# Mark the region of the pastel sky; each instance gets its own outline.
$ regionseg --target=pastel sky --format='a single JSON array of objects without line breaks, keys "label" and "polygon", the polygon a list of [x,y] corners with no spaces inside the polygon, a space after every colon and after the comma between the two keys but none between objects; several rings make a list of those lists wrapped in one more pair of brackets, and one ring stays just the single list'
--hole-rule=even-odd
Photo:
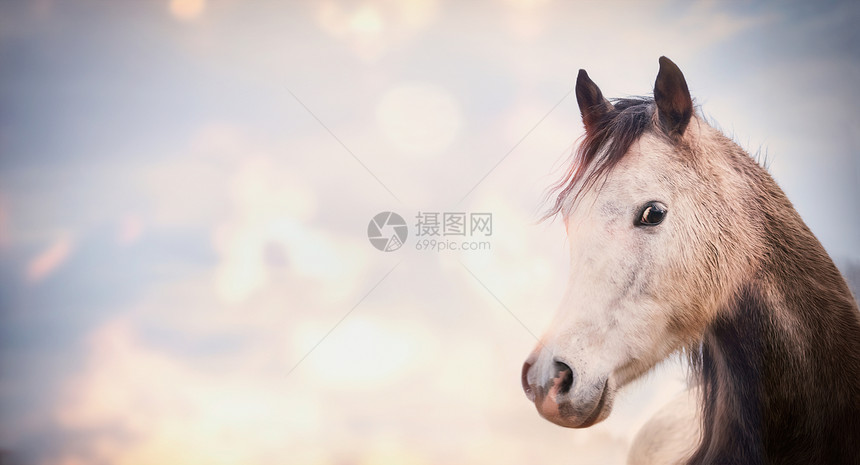
[{"label": "pastel sky", "polygon": [[[0,459],[11,464],[516,464],[531,463],[622,464],[635,431],[663,402],[684,388],[684,368],[672,360],[624,391],[610,419],[587,430],[566,430],[541,419],[520,390],[519,369],[560,302],[568,270],[564,229],[560,222],[538,223],[546,188],[559,177],[583,127],[572,91],[577,69],[586,68],[608,97],[650,94],[661,54],[680,65],[702,113],[751,152],[759,152],[808,225],[840,266],[855,273],[860,259],[860,5],[856,2],[566,2],[549,0],[248,2],[236,0],[74,1],[36,0],[0,3]],[[419,212],[492,212],[493,232],[488,250],[432,252],[418,249],[414,226]],[[378,252],[367,239],[368,220],[383,210],[405,216],[412,236],[395,252]]]}]

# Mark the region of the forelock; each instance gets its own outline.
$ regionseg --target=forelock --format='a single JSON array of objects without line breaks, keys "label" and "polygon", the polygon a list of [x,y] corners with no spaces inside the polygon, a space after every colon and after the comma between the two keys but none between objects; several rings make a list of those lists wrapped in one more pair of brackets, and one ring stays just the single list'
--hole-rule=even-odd
[{"label": "forelock", "polygon": [[553,205],[542,218],[547,219],[563,211],[567,202],[574,199],[582,192],[591,187],[617,165],[629,151],[632,144],[651,128],[658,128],[654,121],[655,107],[653,98],[637,97],[612,100],[613,107],[596,125],[594,130],[586,132],[579,146],[573,153],[570,165],[562,178],[549,191],[548,197],[555,197]]}]

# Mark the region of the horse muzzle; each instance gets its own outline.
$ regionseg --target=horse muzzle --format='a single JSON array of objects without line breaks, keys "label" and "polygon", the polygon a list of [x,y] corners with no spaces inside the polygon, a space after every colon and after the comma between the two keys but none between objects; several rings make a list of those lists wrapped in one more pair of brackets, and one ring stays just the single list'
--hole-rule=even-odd
[{"label": "horse muzzle", "polygon": [[610,414],[612,397],[608,377],[590,383],[578,378],[576,371],[563,361],[555,358],[551,366],[544,370],[538,370],[531,357],[523,365],[521,377],[523,389],[528,399],[534,403],[540,415],[549,421],[563,427],[576,428],[586,428],[604,419]]}]

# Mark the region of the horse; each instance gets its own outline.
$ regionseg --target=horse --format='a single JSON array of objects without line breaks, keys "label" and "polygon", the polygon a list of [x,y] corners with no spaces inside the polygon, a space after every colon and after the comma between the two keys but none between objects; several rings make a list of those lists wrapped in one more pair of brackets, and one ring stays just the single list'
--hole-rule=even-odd
[{"label": "horse", "polygon": [[[714,464],[860,464],[860,312],[843,276],[766,169],[735,142],[711,125],[694,106],[684,75],[673,61],[661,56],[652,96],[608,100],[584,70],[579,70],[575,92],[585,131],[568,170],[551,192],[554,202],[546,217],[563,217],[569,244],[570,276],[564,296],[549,328],[521,368],[523,391],[542,417],[563,427],[586,428],[608,418],[618,391],[668,357],[678,354],[688,362],[691,390],[682,400],[692,413],[672,406],[647,424],[634,441],[630,461],[636,464],[639,454],[661,458],[659,463]],[[653,451],[664,446],[673,457]]]}]

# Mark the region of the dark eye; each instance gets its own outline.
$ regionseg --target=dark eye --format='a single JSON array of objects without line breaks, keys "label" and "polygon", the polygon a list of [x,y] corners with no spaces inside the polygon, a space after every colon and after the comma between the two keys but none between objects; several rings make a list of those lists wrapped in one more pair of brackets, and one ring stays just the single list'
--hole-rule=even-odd
[{"label": "dark eye", "polygon": [[645,206],[636,222],[636,225],[643,226],[654,226],[660,224],[667,214],[667,207],[663,204],[659,202],[649,202]]}]

